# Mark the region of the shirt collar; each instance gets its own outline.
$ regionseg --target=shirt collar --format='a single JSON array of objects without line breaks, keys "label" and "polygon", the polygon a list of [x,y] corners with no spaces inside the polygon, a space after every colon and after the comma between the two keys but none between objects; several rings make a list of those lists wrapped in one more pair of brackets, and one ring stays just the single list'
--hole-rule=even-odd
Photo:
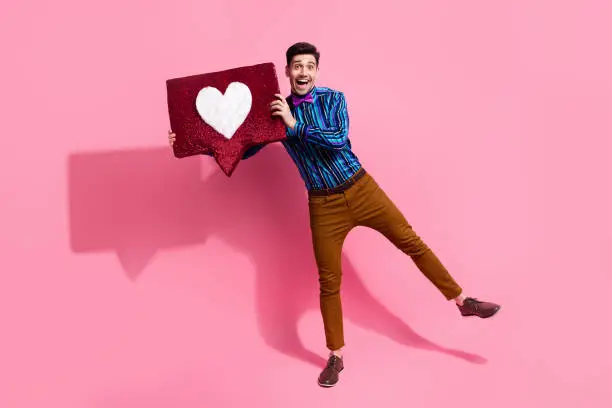
[{"label": "shirt collar", "polygon": [[294,95],[292,92],[289,97],[291,100],[294,96],[297,97],[306,97],[307,95],[311,95],[314,101],[316,99],[318,87],[317,86],[313,86],[313,88],[306,94],[302,96]]}]

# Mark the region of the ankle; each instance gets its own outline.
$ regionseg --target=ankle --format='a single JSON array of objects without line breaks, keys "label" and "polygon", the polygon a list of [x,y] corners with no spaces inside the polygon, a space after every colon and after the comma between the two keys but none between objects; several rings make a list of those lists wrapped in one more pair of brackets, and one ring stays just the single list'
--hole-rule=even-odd
[{"label": "ankle", "polygon": [[340,350],[333,350],[330,352],[330,356],[333,355],[334,355],[341,358],[343,357],[342,349],[338,349]]},{"label": "ankle", "polygon": [[457,305],[461,306],[463,305],[466,298],[464,295],[457,296],[454,300]]}]

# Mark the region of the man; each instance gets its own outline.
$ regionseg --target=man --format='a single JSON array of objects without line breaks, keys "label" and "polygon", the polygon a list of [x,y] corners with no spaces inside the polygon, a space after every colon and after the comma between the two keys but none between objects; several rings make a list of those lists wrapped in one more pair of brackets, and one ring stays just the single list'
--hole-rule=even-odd
[{"label": "man", "polygon": [[[320,53],[314,45],[300,41],[286,50],[286,74],[291,86],[291,95],[285,99],[280,95],[270,104],[271,114],[282,119],[287,129],[287,139],[282,142],[298,169],[308,191],[308,196],[313,248],[319,274],[320,302],[327,347],[330,351],[327,364],[318,377],[319,386],[330,387],[336,385],[344,365],[342,350],[344,346],[343,319],[340,295],[341,275],[341,255],[343,243],[350,230],[357,226],[366,226],[379,231],[399,249],[410,256],[421,272],[434,284],[447,300],[454,300],[462,316],[490,317],[500,309],[499,305],[463,295],[461,287],[456,283],[436,256],[413,230],[402,214],[375,181],[362,167],[357,156],[353,153],[348,135],[349,123],[347,104],[343,93],[326,87],[315,86],[319,65]],[[263,147],[259,146],[248,150],[242,158],[250,158]],[[169,131],[170,144],[174,144],[175,134]]]}]

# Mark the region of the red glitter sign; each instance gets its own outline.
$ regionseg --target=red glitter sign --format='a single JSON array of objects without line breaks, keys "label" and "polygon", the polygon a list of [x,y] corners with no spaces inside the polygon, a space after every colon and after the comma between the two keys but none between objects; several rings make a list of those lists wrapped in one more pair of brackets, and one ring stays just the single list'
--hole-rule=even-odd
[{"label": "red glitter sign", "polygon": [[278,79],[274,65],[269,63],[237,68],[222,71],[166,80],[170,126],[176,137],[173,149],[175,157],[180,158],[201,154],[209,154],[213,156],[224,173],[229,177],[236,168],[246,150],[250,147],[280,141],[286,138],[285,127],[281,119],[271,116],[269,104],[276,99],[275,94],[280,93]]}]

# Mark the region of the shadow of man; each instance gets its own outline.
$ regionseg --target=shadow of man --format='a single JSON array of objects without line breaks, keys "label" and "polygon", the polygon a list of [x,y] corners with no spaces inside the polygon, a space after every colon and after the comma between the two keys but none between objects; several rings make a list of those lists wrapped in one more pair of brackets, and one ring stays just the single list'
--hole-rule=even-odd
[{"label": "shadow of man", "polygon": [[[140,248],[161,248],[204,243],[208,237],[214,236],[249,257],[256,269],[256,315],[260,332],[266,343],[279,352],[319,367],[326,362],[321,356],[305,348],[298,335],[298,321],[309,310],[319,310],[318,275],[312,248],[306,191],[296,168],[283,148],[275,143],[266,147],[254,157],[242,161],[230,179],[218,170],[204,181],[194,176],[193,160],[174,160],[166,150],[146,153],[152,158],[145,160],[157,179],[143,184],[143,170],[138,167],[144,160],[132,152],[133,159],[97,161],[95,165],[82,164],[71,169],[71,177],[91,181],[99,188],[106,186],[98,195],[115,197],[118,202],[110,208],[121,208],[122,214],[137,214],[141,221],[135,222],[125,215],[118,221],[112,217],[102,217],[91,223],[80,222],[72,228],[74,248],[92,250],[101,246],[96,240],[96,230],[112,229],[117,242],[105,235],[104,243],[117,249],[127,273],[134,278],[146,266],[146,262],[132,260],[139,256],[130,252]],[[349,258],[343,254],[343,276],[342,291],[345,319],[364,329],[373,331],[405,346],[443,353],[473,363],[482,364],[487,361],[478,355],[443,347],[428,340],[417,333],[384,306],[366,289]],[[84,212],[79,204],[86,202],[89,209],[98,215],[109,208],[109,201],[91,199],[91,189],[71,188],[71,218]],[[100,168],[112,164],[116,180],[99,180],[100,175],[109,175],[108,169]],[[112,190],[118,182],[123,193],[118,195]],[[167,168],[169,174],[163,175],[162,168]],[[96,202],[105,207],[96,209]]]}]

